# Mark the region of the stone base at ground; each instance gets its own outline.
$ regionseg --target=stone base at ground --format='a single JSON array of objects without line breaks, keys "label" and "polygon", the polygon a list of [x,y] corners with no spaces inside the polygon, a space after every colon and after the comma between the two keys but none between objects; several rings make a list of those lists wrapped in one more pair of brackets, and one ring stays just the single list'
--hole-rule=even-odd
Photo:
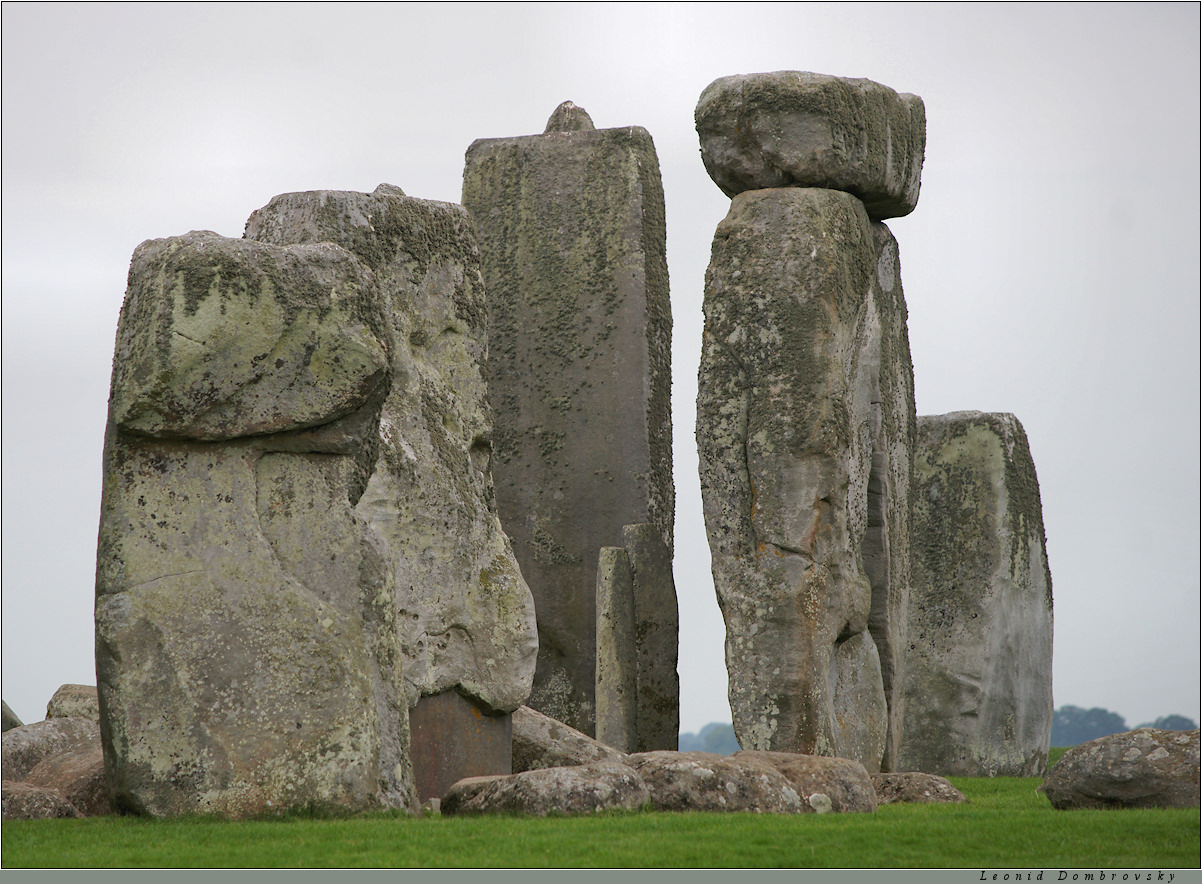
[{"label": "stone base at ground", "polygon": [[650,791],[650,806],[656,810],[673,811],[746,812],[763,813],[797,813],[810,810],[788,779],[773,766],[751,758],[731,757],[702,752],[655,751],[627,756],[626,762],[642,776]]},{"label": "stone base at ground", "polygon": [[1056,809],[1147,807],[1199,807],[1202,796],[1200,781],[1200,730],[1174,731],[1147,728],[1138,729],[1101,738],[1070,748],[1049,771],[1041,788]]},{"label": "stone base at ground", "polygon": [[736,760],[745,759],[773,766],[785,776],[798,792],[805,805],[804,810],[843,812],[874,812],[877,807],[876,793],[865,765],[851,759],[767,751],[742,750],[731,756]]},{"label": "stone base at ground", "polygon": [[965,803],[966,797],[945,778],[940,776],[915,772],[889,773],[873,774],[871,779],[876,792],[879,804],[904,803]]},{"label": "stone base at ground", "polygon": [[528,771],[505,777],[485,777],[466,779],[455,784],[441,801],[441,813],[445,815],[471,815],[489,813],[510,813],[537,816],[590,814],[603,809],[637,810],[649,801],[648,787],[635,770],[621,763],[604,762],[581,766],[549,768]]}]

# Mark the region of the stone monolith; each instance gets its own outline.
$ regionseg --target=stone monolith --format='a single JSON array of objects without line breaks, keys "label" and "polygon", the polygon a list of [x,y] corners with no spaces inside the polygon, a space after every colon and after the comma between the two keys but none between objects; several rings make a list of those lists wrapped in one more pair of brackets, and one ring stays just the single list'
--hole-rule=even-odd
[{"label": "stone monolith", "polygon": [[694,114],[704,163],[711,177],[729,197],[748,190],[788,186],[815,187],[846,191],[861,199],[869,216],[876,221],[911,213],[918,199],[926,136],[924,103],[917,95],[901,94],[872,80],[843,78],[806,72],[780,71],[723,77],[710,84],[701,95]]},{"label": "stone monolith", "polygon": [[[600,548],[622,546],[624,525],[653,523],[664,546],[671,551],[674,502],[671,462],[670,373],[671,320],[665,250],[664,205],[657,158],[651,136],[639,126],[596,130],[585,111],[568,103],[556,110],[542,135],[477,140],[467,150],[462,201],[475,219],[488,298],[488,392],[494,410],[493,467],[500,516],[535,600],[539,640],[538,663],[529,705],[591,736],[595,729],[596,571]],[[663,699],[675,714],[676,697]]]},{"label": "stone monolith", "polygon": [[716,231],[705,291],[705,333],[699,380],[697,437],[704,507],[716,589],[727,626],[729,693],[736,735],[743,748],[841,756],[861,761],[871,772],[890,765],[900,723],[898,685],[908,589],[908,494],[914,428],[913,377],[895,241],[885,225],[871,222],[859,198],[831,189],[788,187],[740,192]]},{"label": "stone monolith", "polygon": [[197,233],[145,242],[134,253],[118,327],[105,445],[95,613],[100,728],[110,791],[117,809],[155,815],[202,813],[242,816],[299,807],[351,810],[414,805],[395,593],[385,544],[353,510],[375,463],[380,408],[389,383],[389,340],[381,301],[370,272],[349,252],[331,243],[284,247]]},{"label": "stone monolith", "polygon": [[911,552],[913,568],[905,678],[905,724],[897,768],[951,776],[1039,776],[1046,768],[1052,718],[1052,588],[1037,477],[1024,430],[1014,415],[970,411],[918,418]]}]

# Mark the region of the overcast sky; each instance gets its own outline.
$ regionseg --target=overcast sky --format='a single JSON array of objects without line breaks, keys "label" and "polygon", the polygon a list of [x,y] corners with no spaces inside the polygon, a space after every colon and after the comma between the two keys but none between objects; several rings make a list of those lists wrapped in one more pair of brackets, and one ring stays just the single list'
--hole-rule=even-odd
[{"label": "overcast sky", "polygon": [[724,630],[709,573],[693,437],[704,274],[714,228],[730,207],[701,164],[692,113],[702,88],[721,75],[788,69],[866,78],[924,97],[929,128],[921,198],[913,215],[888,222],[900,244],[919,415],[971,409],[1014,412],[1026,427],[1040,480],[1055,601],[1054,703],[1111,708],[1133,726],[1173,712],[1199,720],[1199,5],[566,4],[506,5],[3,4],[3,697],[24,721],[38,721],[60,683],[94,683],[92,609],[103,434],[115,328],[132,252],[141,240],[203,229],[240,237],[247,216],[279,192],[399,185],[412,196],[459,202],[464,152],[473,139],[540,133],[551,111],[566,98],[586,108],[599,128],[641,124],[653,135],[663,173],[674,324],[673,402],[677,501],[676,581],[681,611],[681,729],[730,720],[723,655]]}]

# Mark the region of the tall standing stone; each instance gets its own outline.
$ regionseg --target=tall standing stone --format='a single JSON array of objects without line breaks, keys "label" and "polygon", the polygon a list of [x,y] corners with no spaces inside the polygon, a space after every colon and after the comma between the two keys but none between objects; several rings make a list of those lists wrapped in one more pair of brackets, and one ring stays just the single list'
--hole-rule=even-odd
[{"label": "tall standing stone", "polygon": [[[483,372],[487,353],[486,305],[479,253],[470,218],[462,206],[407,197],[400,189],[383,184],[372,193],[322,191],[281,195],[250,216],[246,237],[278,244],[330,241],[345,247],[370,268],[385,300],[390,333],[392,384],[383,406],[378,463],[356,508],[390,544],[399,603],[398,613],[409,702],[414,705],[415,760],[432,759],[431,766],[415,767],[420,797],[441,797],[440,782],[465,776],[508,773],[489,761],[494,755],[509,764],[509,715],[530,693],[537,651],[533,600],[498,517],[491,472],[493,428]],[[464,717],[448,691],[456,691],[475,708],[475,718]],[[480,752],[478,747],[503,744],[497,752]],[[456,732],[467,742],[456,750]],[[420,746],[428,736],[438,745]]]},{"label": "tall standing stone", "polygon": [[734,200],[716,233],[706,282],[704,343],[699,380],[697,432],[704,506],[718,597],[726,621],[729,691],[736,734],[744,747],[861,759],[870,770],[892,767],[900,739],[904,701],[900,690],[909,585],[909,493],[915,429],[913,379],[896,241],[879,218],[910,211],[916,198],[926,129],[921,100],[869,82],[784,72],[723,78],[705,90],[696,112],[706,170]]},{"label": "tall standing stone", "polygon": [[959,776],[1040,776],[1046,769],[1053,713],[1052,684],[1052,590],[1038,482],[1026,435],[1014,415],[971,412],[919,417],[915,472],[912,553],[913,576],[905,682],[906,703],[904,736],[898,760],[898,769]]},{"label": "tall standing stone", "polygon": [[201,233],[145,242],[135,251],[117,333],[105,449],[95,612],[100,727],[110,791],[118,809],[156,815],[207,813],[240,816],[298,807],[356,810],[413,805],[407,711],[401,684],[394,578],[386,566],[386,546],[353,510],[374,464],[379,413],[389,380],[389,342],[382,305],[369,271],[350,253],[330,243],[284,248]]},{"label": "tall standing stone", "polygon": [[[555,111],[543,135],[476,140],[467,151],[462,200],[476,221],[489,304],[489,394],[495,416],[493,469],[500,515],[535,600],[539,639],[538,663],[529,705],[591,736],[595,728],[596,588],[598,553],[603,546],[622,546],[624,525],[653,523],[664,546],[671,551],[674,501],[671,470],[670,377],[671,320],[665,250],[664,205],[657,158],[650,135],[640,127],[596,130],[583,110],[567,103]],[[675,714],[676,697],[666,703]]]}]

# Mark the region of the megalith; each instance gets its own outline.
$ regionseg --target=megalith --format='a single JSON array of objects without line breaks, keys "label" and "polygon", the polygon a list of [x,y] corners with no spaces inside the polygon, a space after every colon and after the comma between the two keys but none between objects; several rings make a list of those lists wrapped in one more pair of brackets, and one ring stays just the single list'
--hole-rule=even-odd
[{"label": "megalith", "polygon": [[420,798],[441,797],[440,783],[466,776],[509,773],[511,714],[530,694],[537,652],[533,598],[499,520],[490,467],[494,443],[493,422],[483,374],[488,347],[485,293],[475,235],[467,210],[458,205],[408,197],[398,188],[383,184],[372,193],[325,191],[283,194],[250,216],[245,237],[278,245],[332,241],[352,252],[373,274],[386,308],[392,382],[383,404],[377,461],[356,509],[389,543],[399,605],[397,613],[408,702],[412,706],[415,771]]},{"label": "megalith", "polygon": [[389,385],[389,342],[384,311],[369,270],[349,252],[330,243],[283,247],[195,232],[143,243],[134,253],[117,333],[105,445],[97,566],[95,621],[100,728],[110,793],[117,809],[153,815],[203,813],[242,816],[302,807],[353,810],[414,805],[394,582],[385,544],[353,509],[375,464],[380,408]]},{"label": "megalith", "polygon": [[[538,663],[528,705],[591,736],[596,732],[596,595],[598,558],[603,547],[623,547],[625,525],[651,524],[671,563],[674,498],[671,463],[670,368],[671,321],[665,248],[664,205],[657,158],[651,136],[639,126],[596,130],[584,110],[567,101],[556,110],[542,135],[477,140],[467,149],[462,200],[476,222],[488,299],[488,393],[494,411],[493,466],[499,514],[534,598],[538,624]],[[674,621],[658,631],[660,675],[647,674],[646,684],[656,684],[659,723],[640,718],[638,727],[658,745],[636,739],[642,749],[676,748],[679,701],[675,688],[676,630]],[[656,597],[673,601],[658,608],[671,620],[676,614],[670,567],[655,569]]]},{"label": "megalith", "polygon": [[[740,745],[747,749],[844,756],[860,761],[871,771],[892,767],[900,737],[904,702],[900,689],[909,587],[909,499],[915,430],[913,376],[896,239],[878,218],[885,212],[878,199],[871,213],[861,195],[888,187],[892,166],[862,149],[858,161],[832,176],[757,178],[738,189],[715,235],[705,288],[705,328],[699,380],[697,438],[704,509],[716,589],[727,628],[726,652],[733,722]],[[775,103],[739,105],[740,96],[757,96],[750,84],[783,79],[778,74],[719,79],[704,92],[696,114],[705,156],[715,107],[778,133],[777,149],[801,156],[818,150],[807,142],[817,133],[898,124],[897,114],[854,118],[856,102],[810,102],[812,94],[841,94],[849,89],[898,98],[888,87],[808,74],[793,78],[805,88],[782,92]],[[865,143],[887,151],[890,137],[921,146],[925,132],[864,133]],[[728,189],[718,165],[706,158],[707,169],[724,190]],[[921,110],[904,117],[921,128]]]},{"label": "megalith", "polygon": [[968,411],[919,418],[913,494],[912,557],[913,571],[905,678],[905,724],[897,768],[951,776],[1040,776],[1046,769],[1053,713],[1052,682],[1053,605],[1038,479],[1023,427],[1014,415]]}]

